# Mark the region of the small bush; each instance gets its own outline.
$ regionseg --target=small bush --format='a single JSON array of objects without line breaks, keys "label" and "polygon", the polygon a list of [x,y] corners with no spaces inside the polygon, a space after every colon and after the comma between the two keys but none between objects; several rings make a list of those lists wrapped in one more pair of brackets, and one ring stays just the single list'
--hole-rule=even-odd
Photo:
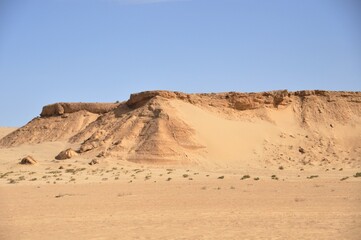
[{"label": "small bush", "polygon": [[312,175],[308,177],[307,178],[307,179],[311,179],[319,177],[318,175]]},{"label": "small bush", "polygon": [[344,177],[339,180],[342,181],[343,181],[349,178],[350,177]]},{"label": "small bush", "polygon": [[66,169],[65,172],[68,173],[75,173],[75,169]]},{"label": "small bush", "polygon": [[219,176],[218,179],[224,179],[224,176]]},{"label": "small bush", "polygon": [[261,178],[257,177],[253,179],[255,180],[256,181],[257,181]]},{"label": "small bush", "polygon": [[190,175],[187,174],[183,174],[183,177],[186,178]]},{"label": "small bush", "polygon": [[12,170],[11,172],[7,172],[1,175],[0,174],[0,178],[3,178],[12,173],[14,172]]},{"label": "small bush", "polygon": [[356,177],[361,177],[361,172],[358,172],[354,175],[352,176]]},{"label": "small bush", "polygon": [[242,176],[241,180],[247,179],[251,177],[249,175],[245,175],[243,176]]},{"label": "small bush", "polygon": [[272,175],[271,178],[272,179],[274,180],[278,180],[278,177],[276,175]]},{"label": "small bush", "polygon": [[279,166],[279,170],[283,170],[285,168],[283,166]]},{"label": "small bush", "polygon": [[9,179],[9,184],[13,184],[17,183],[17,181],[13,179]]}]

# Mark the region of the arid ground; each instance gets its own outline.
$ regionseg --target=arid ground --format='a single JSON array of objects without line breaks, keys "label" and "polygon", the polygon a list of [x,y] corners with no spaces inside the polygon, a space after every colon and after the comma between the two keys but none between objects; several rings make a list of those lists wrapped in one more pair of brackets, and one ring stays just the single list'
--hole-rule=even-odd
[{"label": "arid ground", "polygon": [[[158,91],[135,94],[126,102],[106,104],[58,103],[44,107],[40,117],[35,118],[22,128],[0,128],[0,239],[238,239],[360,239],[361,227],[361,94],[357,92],[333,92],[317,91],[291,92],[284,91],[249,94],[228,93],[218,94],[188,94]],[[18,164],[22,159],[30,155],[36,160],[36,164]],[[60,152],[69,148],[73,154],[57,157]]]}]

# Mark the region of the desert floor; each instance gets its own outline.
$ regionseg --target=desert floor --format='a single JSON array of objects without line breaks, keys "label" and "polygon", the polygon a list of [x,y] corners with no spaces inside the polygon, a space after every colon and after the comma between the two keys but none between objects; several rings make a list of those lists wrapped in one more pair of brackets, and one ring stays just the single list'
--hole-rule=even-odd
[{"label": "desert floor", "polygon": [[[23,166],[18,164],[19,159],[26,153],[33,154],[35,158],[43,159],[54,155],[64,143],[45,143],[40,145],[24,146],[17,148],[0,149],[0,239],[136,239],[360,239],[361,227],[361,177],[353,177],[359,170],[347,167],[309,167],[305,168],[287,167],[280,169],[276,166],[259,169],[225,169],[214,171],[209,171],[193,166],[160,166],[130,163],[111,159],[92,166],[88,165],[89,160],[78,158],[61,161],[42,162],[32,166]],[[13,129],[2,128],[0,134],[2,136]]]}]

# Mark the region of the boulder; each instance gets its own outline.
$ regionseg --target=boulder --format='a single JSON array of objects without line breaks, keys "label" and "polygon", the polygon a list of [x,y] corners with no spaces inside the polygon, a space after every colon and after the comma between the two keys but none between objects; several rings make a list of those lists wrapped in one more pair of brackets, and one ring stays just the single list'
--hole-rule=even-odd
[{"label": "boulder", "polygon": [[31,156],[26,156],[28,157],[24,157],[20,162],[20,164],[27,165],[32,165],[37,163],[37,161]]},{"label": "boulder", "polygon": [[97,159],[93,159],[87,164],[92,165],[99,164],[99,161]]},{"label": "boulder", "polygon": [[70,149],[67,149],[63,151],[60,152],[55,158],[55,159],[60,160],[70,159],[71,158],[78,155],[77,152],[76,153],[73,149],[69,148]]}]

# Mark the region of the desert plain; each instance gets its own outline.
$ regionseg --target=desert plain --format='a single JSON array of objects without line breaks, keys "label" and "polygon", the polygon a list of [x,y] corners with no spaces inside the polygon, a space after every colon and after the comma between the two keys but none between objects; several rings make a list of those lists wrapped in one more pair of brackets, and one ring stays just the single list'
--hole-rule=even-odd
[{"label": "desert plain", "polygon": [[[39,115],[21,128],[0,127],[0,239],[219,239],[360,239],[361,233],[361,92],[304,91],[290,92],[284,90],[259,93],[231,93],[189,94],[166,91],[154,91],[132,94],[127,101],[112,103],[56,103],[45,106]],[[21,160],[29,155],[36,161],[32,164],[20,164]]]}]

